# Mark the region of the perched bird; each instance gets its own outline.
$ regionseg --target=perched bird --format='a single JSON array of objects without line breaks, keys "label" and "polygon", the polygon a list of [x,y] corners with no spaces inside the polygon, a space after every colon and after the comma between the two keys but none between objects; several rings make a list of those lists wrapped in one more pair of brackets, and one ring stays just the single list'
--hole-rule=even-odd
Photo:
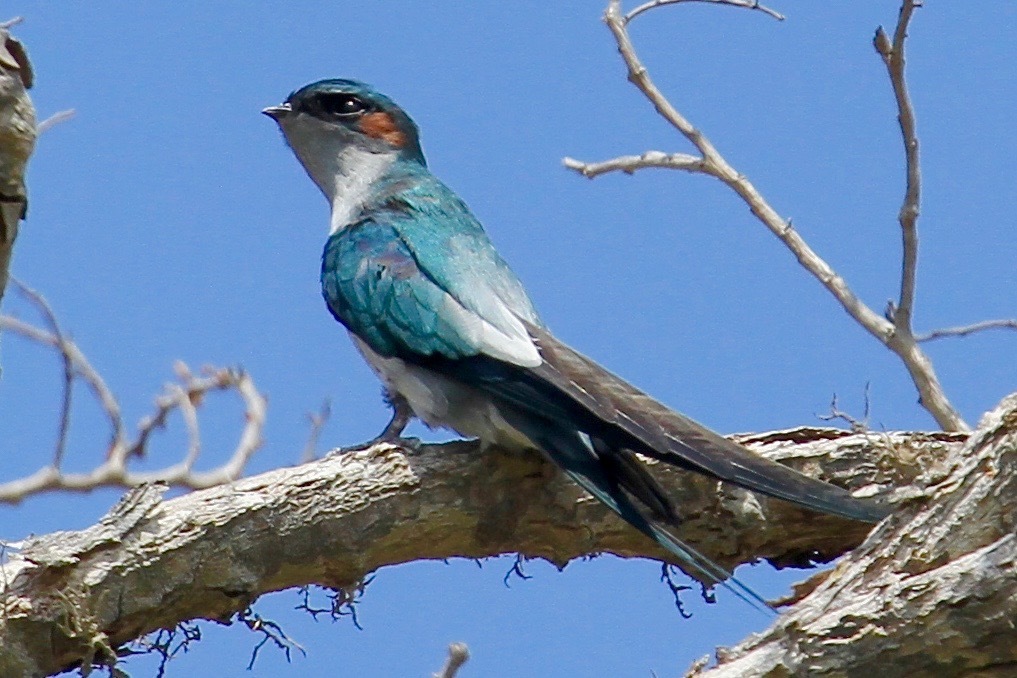
[{"label": "perched bird", "polygon": [[322,294],[333,316],[346,327],[358,349],[382,381],[395,413],[379,439],[397,441],[411,416],[500,447],[532,449],[543,453],[582,487],[675,556],[678,562],[710,583],[721,583],[752,604],[765,602],[719,566],[673,536],[668,528],[680,522],[675,505],[637,457],[636,453],[822,512],[873,523],[887,514],[884,508],[763,458],[665,406],[556,339],[542,323],[524,289],[463,201],[427,169],[416,124],[398,105],[369,86],[354,80],[328,79],[295,90],[284,103],[262,111],[277,122],[290,148],[331,205],[330,233],[321,261]]}]

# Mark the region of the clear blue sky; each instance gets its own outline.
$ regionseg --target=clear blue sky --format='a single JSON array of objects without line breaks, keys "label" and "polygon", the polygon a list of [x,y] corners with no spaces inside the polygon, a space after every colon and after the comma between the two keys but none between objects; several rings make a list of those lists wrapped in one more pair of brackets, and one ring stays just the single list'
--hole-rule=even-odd
[{"label": "clear blue sky", "polygon": [[[33,95],[41,117],[72,107],[78,116],[43,135],[29,172],[31,207],[15,252],[14,273],[46,295],[69,330],[121,399],[129,422],[143,416],[177,358],[192,364],[243,365],[271,399],[267,443],[251,464],[252,473],[297,462],[307,436],[306,415],[329,396],[334,411],[321,445],[354,444],[375,435],[387,419],[377,385],[319,299],[317,278],[328,208],[261,111],[309,80],[340,76],[367,80],[400,102],[418,120],[431,167],[472,205],[558,335],[679,410],[725,433],[815,424],[836,392],[844,408],[860,414],[864,385],[871,381],[873,426],[895,429],[932,428],[901,365],[850,320],[727,190],[705,178],[660,171],[588,181],[560,167],[563,155],[592,160],[645,150],[688,151],[625,79],[613,42],[600,21],[603,0],[563,3],[522,0],[502,3],[366,2],[269,4],[188,2],[8,3],[7,13],[27,16],[15,33],[25,41],[38,75]],[[897,3],[777,1],[785,23],[742,10],[694,5],[657,10],[634,23],[632,36],[658,83],[876,310],[898,287],[902,153],[890,88],[870,41],[875,26],[896,20]],[[244,671],[256,637],[239,628],[204,627],[205,640],[169,669],[175,676],[421,676],[440,668],[448,641],[466,641],[475,655],[462,676],[673,676],[718,644],[731,644],[766,621],[723,591],[714,607],[687,600],[696,615],[689,622],[677,616],[656,564],[606,557],[556,570],[535,562],[530,581],[501,584],[511,561],[422,563],[380,571],[359,609],[363,632],[346,622],[315,624],[297,611],[294,591],[266,597],[256,607],[308,648],[290,664],[268,647],[251,673]],[[1017,314],[1015,142],[1017,5],[989,0],[975,4],[928,2],[913,21],[909,68],[924,158],[921,269],[916,323],[919,330]],[[0,416],[4,479],[29,473],[49,459],[59,403],[60,365],[52,355],[9,336],[3,341]],[[929,346],[947,392],[971,423],[1017,386],[1017,335],[1000,332]],[[120,493],[100,492],[85,496],[39,498],[0,510],[0,539],[87,526],[105,512]],[[83,389],[77,396],[69,465],[84,470],[101,458],[107,430]],[[215,399],[206,406],[206,465],[214,465],[233,445],[240,414],[232,400]],[[739,573],[764,594],[777,594],[793,577],[756,566]],[[178,459],[185,444],[176,425],[153,446],[154,463]],[[155,663],[142,657],[125,665],[134,676],[151,675]],[[4,310],[28,314],[12,294]]]}]

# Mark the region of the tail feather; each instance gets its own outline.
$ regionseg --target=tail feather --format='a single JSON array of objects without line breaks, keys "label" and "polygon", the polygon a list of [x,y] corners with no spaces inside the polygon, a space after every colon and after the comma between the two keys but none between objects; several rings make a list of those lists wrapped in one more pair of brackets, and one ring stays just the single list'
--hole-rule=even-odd
[{"label": "tail feather", "polygon": [[[672,554],[681,567],[708,585],[720,585],[751,606],[770,614],[776,613],[765,600],[731,573],[673,535],[661,521],[676,524],[677,517],[672,504],[656,481],[646,471],[630,451],[608,449],[603,441],[555,426],[551,422],[522,415],[511,416],[514,424],[579,485],[634,527]],[[630,495],[647,505],[657,516],[648,518],[633,502]]]},{"label": "tail feather", "polygon": [[669,408],[560,342],[543,329],[530,327],[536,337],[545,363],[531,370],[524,379],[537,380],[557,391],[559,397],[580,406],[580,412],[569,412],[574,421],[584,418],[593,425],[602,421],[603,435],[613,444],[628,445],[638,452],[670,464],[709,475],[745,488],[799,504],[822,512],[867,522],[876,522],[888,514],[886,507],[854,497],[844,489],[810,478],[760,456]]},{"label": "tail feather", "polygon": [[423,360],[417,359],[420,364],[478,388],[528,414],[603,441],[614,450],[627,449],[673,465],[826,513],[865,522],[878,522],[890,512],[885,506],[852,496],[848,491],[809,477],[757,454],[672,410],[564,344],[541,327],[528,326],[544,361],[541,365],[527,369],[482,355],[454,360],[433,356]]}]

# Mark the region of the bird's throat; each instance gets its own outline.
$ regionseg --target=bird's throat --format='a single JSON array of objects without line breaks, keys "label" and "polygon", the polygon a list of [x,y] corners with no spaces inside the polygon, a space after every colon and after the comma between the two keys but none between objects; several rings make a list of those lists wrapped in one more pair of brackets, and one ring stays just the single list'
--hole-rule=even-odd
[{"label": "bird's throat", "polygon": [[397,153],[374,153],[358,148],[347,148],[341,151],[338,158],[338,164],[330,197],[332,209],[330,224],[330,233],[335,233],[355,222],[362,211],[365,204],[370,198],[376,185],[390,170],[397,157]]}]

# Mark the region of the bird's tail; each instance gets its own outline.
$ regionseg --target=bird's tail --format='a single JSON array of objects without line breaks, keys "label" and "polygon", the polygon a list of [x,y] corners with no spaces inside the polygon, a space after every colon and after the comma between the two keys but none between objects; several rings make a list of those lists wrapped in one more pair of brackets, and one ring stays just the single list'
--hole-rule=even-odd
[{"label": "bird's tail", "polygon": [[[530,438],[553,462],[564,470],[574,481],[630,524],[672,554],[681,567],[708,585],[720,585],[753,607],[769,614],[775,614],[773,608],[759,595],[728,571],[673,535],[668,526],[677,524],[678,520],[672,502],[631,451],[626,449],[608,449],[604,442],[582,433],[523,415],[512,423]],[[632,496],[646,505],[654,515],[649,517],[634,504]]]}]

